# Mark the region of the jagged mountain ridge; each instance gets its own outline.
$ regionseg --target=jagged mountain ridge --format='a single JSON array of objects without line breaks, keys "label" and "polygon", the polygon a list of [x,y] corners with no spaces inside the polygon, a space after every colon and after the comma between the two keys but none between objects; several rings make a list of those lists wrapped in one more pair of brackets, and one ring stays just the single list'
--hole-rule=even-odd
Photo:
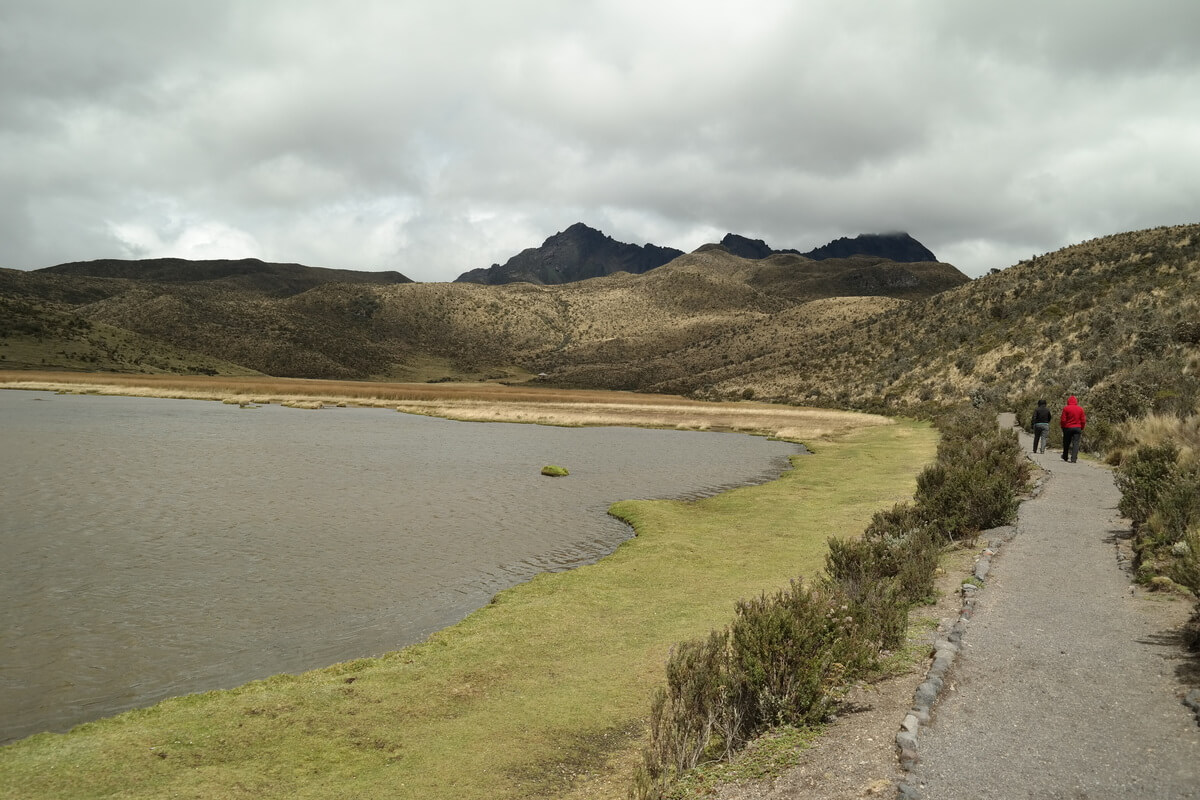
[{"label": "jagged mountain ridge", "polygon": [[719,243],[732,253],[744,258],[763,259],[773,255],[788,254],[798,255],[813,260],[823,260],[833,258],[848,258],[856,256],[873,256],[901,263],[912,262],[936,262],[936,257],[929,249],[905,232],[876,234],[860,234],[852,239],[847,237],[837,239],[825,245],[806,252],[790,249],[772,249],[764,240],[745,237],[737,234],[729,233]]},{"label": "jagged mountain ridge", "polygon": [[[622,243],[582,223],[577,223],[547,238],[541,246],[525,249],[502,265],[497,264],[463,273],[454,281],[498,285],[522,281],[542,285],[557,285],[622,272],[641,274],[670,262],[684,253],[680,250],[649,244],[643,246]],[[937,262],[934,254],[906,233],[864,234],[851,239],[843,238],[805,253],[792,249],[774,250],[763,241],[729,233],[716,245],[741,258],[760,260],[775,255],[794,255],[813,260],[870,256],[889,259],[898,262]]]},{"label": "jagged mountain ridge", "polygon": [[525,249],[502,265],[496,264],[489,268],[472,270],[462,274],[454,281],[493,285],[498,285],[522,281],[542,285],[557,285],[622,272],[640,274],[667,263],[683,254],[681,250],[649,244],[642,246],[618,242],[605,234],[582,223],[576,223],[566,229],[547,238],[540,247]]}]

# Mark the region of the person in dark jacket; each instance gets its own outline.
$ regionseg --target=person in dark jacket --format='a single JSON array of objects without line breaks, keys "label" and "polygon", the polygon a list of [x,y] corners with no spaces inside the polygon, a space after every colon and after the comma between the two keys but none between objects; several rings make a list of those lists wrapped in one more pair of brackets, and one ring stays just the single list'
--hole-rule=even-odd
[{"label": "person in dark jacket", "polygon": [[1063,447],[1062,460],[1074,463],[1077,459],[1081,435],[1086,423],[1086,414],[1083,408],[1079,406],[1076,396],[1070,396],[1060,415],[1060,425],[1063,436]]},{"label": "person in dark jacket", "polygon": [[1052,416],[1051,412],[1047,405],[1047,400],[1039,400],[1032,417],[1033,453],[1045,453]]}]

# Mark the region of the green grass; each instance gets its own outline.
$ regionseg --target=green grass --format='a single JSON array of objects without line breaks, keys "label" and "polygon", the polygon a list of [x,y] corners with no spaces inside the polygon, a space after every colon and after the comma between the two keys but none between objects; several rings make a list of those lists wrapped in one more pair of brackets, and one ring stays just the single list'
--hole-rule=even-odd
[{"label": "green grass", "polygon": [[736,490],[698,502],[644,501],[617,503],[612,512],[632,522],[639,534],[598,564],[540,577],[498,595],[491,604],[419,645],[378,658],[354,661],[296,676],[278,676],[231,690],[188,696],[79,727],[67,735],[41,734],[0,749],[0,796],[96,798],[381,797],[434,798],[624,797],[641,742],[653,687],[661,683],[670,646],[728,623],[736,600],[780,587],[797,575],[814,575],[822,566],[827,535],[857,536],[875,511],[912,496],[916,474],[934,455],[936,432],[922,424],[902,422],[859,431],[817,447],[817,455],[795,457],[796,468],[773,483]]},{"label": "green grass", "polygon": [[768,731],[754,741],[753,746],[742,752],[731,762],[720,761],[703,764],[688,772],[672,787],[667,796],[674,800],[715,794],[719,787],[746,781],[760,781],[779,776],[789,768],[799,764],[804,750],[811,748],[820,735],[821,728],[801,728],[782,726]]}]

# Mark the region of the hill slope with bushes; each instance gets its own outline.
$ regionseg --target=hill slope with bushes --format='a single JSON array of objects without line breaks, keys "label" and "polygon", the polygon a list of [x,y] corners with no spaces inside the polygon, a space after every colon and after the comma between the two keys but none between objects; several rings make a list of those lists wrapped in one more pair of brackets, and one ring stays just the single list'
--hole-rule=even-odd
[{"label": "hill slope with bushes", "polygon": [[[525,379],[532,374],[561,370],[560,381],[637,389],[646,379],[629,371],[688,347],[763,322],[814,300],[848,295],[884,298],[924,297],[968,280],[952,266],[938,263],[895,263],[874,257],[811,262],[799,256],[776,256],[760,261],[738,258],[718,246],[679,258],[643,275],[623,273],[551,287],[522,282],[490,287],[472,283],[418,284],[385,274],[361,273],[351,282],[335,271],[237,262],[87,262],[28,273],[0,269],[0,296],[13,301],[13,335],[20,336],[18,319],[41,308],[91,324],[104,324],[269,375],[309,378],[419,380]],[[72,326],[40,326],[41,357],[14,366],[76,367],[57,358],[76,336]],[[91,368],[129,370],[128,362],[96,360]]]},{"label": "hill slope with bushes", "polygon": [[131,370],[138,364],[92,347],[85,367],[61,354],[78,352],[82,328],[101,325],[196,356],[179,370],[238,368],[287,377],[413,380],[541,379],[562,386],[647,390],[721,399],[751,398],[885,411],[1005,400],[1021,408],[1040,395],[1055,402],[1075,393],[1093,414],[1092,443],[1101,447],[1124,419],[1151,412],[1178,414],[1194,412],[1200,369],[1200,224],[1118,234],[1074,245],[971,281],[949,265],[932,262],[903,263],[867,257],[813,261],[791,253],[747,260],[713,244],[641,275],[622,273],[558,286],[451,284],[349,282],[309,271],[302,276],[317,285],[287,289],[245,285],[245,275],[208,268],[202,280],[184,280],[160,267],[129,278],[128,265],[85,276],[76,267],[28,273],[0,269],[0,297],[6,308],[4,334],[10,365]]}]

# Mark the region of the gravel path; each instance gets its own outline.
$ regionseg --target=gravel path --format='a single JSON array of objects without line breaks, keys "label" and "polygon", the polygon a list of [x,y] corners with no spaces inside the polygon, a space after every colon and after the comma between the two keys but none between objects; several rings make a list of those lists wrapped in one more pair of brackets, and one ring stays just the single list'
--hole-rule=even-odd
[{"label": "gravel path", "polygon": [[[1179,613],[1158,597],[1131,590],[1128,574],[1117,564],[1117,541],[1128,535],[1128,525],[1116,511],[1119,495],[1108,469],[1088,462],[1066,463],[1050,451],[1033,459],[1052,474],[1040,496],[1021,505],[1016,535],[996,553],[962,640],[962,648],[948,674],[929,723],[920,727],[917,761],[900,795],[928,800],[1011,798],[1118,800],[1200,798],[1200,730],[1195,715],[1180,701],[1181,650],[1163,623]],[[1032,439],[1021,435],[1027,451]]]}]

